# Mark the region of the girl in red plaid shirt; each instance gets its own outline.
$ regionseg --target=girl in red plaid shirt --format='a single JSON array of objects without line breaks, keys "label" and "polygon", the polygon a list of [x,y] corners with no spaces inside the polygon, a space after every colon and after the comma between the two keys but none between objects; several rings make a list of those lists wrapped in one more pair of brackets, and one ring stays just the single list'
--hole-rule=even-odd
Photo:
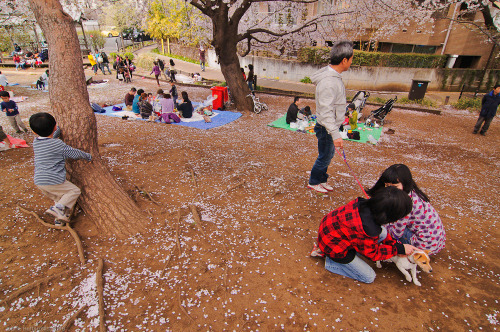
[{"label": "girl in red plaid shirt", "polygon": [[358,198],[326,215],[322,220],[319,228],[318,241],[318,246],[325,256],[325,268],[331,272],[345,276],[366,283],[372,283],[376,276],[374,270],[359,256],[363,255],[373,261],[388,259],[396,255],[410,255],[416,248],[408,244],[403,244],[393,239],[385,230],[382,225],[393,222],[405,216],[411,212],[412,202],[409,196],[403,191],[392,186],[388,186],[373,193],[370,199]]}]

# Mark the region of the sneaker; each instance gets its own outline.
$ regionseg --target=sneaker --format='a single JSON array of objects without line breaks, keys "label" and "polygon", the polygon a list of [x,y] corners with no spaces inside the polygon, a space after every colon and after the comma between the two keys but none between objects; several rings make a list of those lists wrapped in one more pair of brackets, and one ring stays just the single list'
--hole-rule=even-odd
[{"label": "sneaker", "polygon": [[66,225],[66,223],[57,219],[54,222],[54,226],[59,227],[65,227]]},{"label": "sneaker", "polygon": [[313,190],[319,193],[328,193],[328,191],[320,184],[316,185],[312,185],[308,184],[308,188]]},{"label": "sneaker", "polygon": [[486,136],[486,133],[484,132],[480,132],[480,133],[482,136]]},{"label": "sneaker", "polygon": [[56,218],[56,219],[67,222],[69,221],[68,217],[66,216],[62,210],[55,206],[53,206],[46,210],[46,213],[50,214]]},{"label": "sneaker", "polygon": [[334,189],[333,187],[329,185],[325,182],[326,183],[321,183],[321,186],[328,191],[333,191]]},{"label": "sneaker", "polygon": [[317,245],[315,242],[312,250],[310,254],[311,257],[324,257],[325,255]]}]

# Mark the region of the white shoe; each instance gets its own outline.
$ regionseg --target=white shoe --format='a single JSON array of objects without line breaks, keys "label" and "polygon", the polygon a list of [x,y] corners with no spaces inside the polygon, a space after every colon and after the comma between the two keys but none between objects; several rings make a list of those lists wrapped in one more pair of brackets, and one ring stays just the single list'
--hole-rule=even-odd
[{"label": "white shoe", "polygon": [[328,193],[328,191],[320,184],[316,185],[312,185],[308,184],[308,188],[313,190],[319,193]]},{"label": "white shoe", "polygon": [[328,191],[333,191],[334,189],[333,187],[329,185],[326,182],[324,183],[319,184],[325,189]]}]

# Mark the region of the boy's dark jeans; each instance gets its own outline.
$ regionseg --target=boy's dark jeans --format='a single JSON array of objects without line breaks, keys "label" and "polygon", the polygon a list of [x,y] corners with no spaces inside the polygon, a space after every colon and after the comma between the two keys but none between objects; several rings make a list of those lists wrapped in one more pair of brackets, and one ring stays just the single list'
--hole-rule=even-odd
[{"label": "boy's dark jeans", "polygon": [[328,132],[325,127],[317,123],[314,129],[318,140],[318,157],[313,166],[310,176],[309,185],[316,185],[327,182],[328,177],[327,170],[330,163],[334,155],[334,145],[332,137]]}]

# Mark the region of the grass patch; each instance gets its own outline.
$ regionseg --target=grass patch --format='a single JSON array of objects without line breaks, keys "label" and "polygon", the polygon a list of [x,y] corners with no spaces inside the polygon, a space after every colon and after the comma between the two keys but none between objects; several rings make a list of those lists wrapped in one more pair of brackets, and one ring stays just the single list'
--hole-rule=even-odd
[{"label": "grass patch", "polygon": [[479,111],[481,108],[481,98],[470,98],[464,97],[460,99],[457,102],[452,104],[452,106],[458,109],[462,109],[462,110],[466,109],[472,112],[475,111]]},{"label": "grass patch", "polygon": [[312,83],[311,79],[309,78],[311,77],[307,77],[308,76],[304,77],[304,78],[300,80],[300,82],[305,83]]},{"label": "grass patch", "polygon": [[408,97],[401,97],[395,102],[398,104],[415,104],[427,107],[431,107],[433,108],[437,107],[437,104],[433,101],[427,98],[412,100],[408,99]]},{"label": "grass patch", "polygon": [[[165,53],[165,56],[172,58],[178,59],[183,61],[192,63],[197,64],[199,64],[199,60],[193,59],[186,57],[169,53]],[[158,54],[163,55],[159,50],[157,47],[150,52]]]}]

